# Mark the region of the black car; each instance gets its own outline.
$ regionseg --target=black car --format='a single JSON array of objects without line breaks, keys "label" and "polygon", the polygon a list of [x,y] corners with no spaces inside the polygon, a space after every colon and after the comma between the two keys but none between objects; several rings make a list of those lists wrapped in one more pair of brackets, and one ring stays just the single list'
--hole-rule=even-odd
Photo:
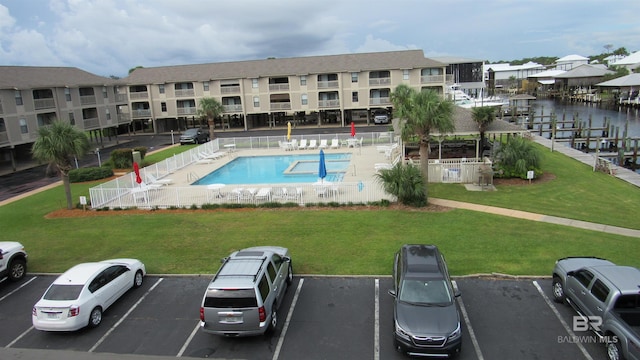
[{"label": "black car", "polygon": [[461,295],[452,285],[444,257],[435,245],[403,245],[400,250],[396,253],[393,272],[394,289],[388,291],[394,298],[394,345],[399,351],[412,355],[441,357],[446,356],[453,356],[459,353],[461,348],[461,327],[459,313],[454,298]]},{"label": "black car", "polygon": [[180,137],[180,144],[198,144],[208,142],[210,139],[209,135],[209,131],[205,129],[195,128],[191,128],[184,131]]}]

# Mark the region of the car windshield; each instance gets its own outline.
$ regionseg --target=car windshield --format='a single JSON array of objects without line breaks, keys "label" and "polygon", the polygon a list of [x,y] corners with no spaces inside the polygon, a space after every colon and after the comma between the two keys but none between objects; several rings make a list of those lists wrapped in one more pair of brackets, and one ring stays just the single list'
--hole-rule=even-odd
[{"label": "car windshield", "polygon": [[208,294],[204,302],[204,307],[221,308],[244,308],[257,307],[257,301],[256,294],[254,289],[221,289],[219,290],[215,290]]},{"label": "car windshield", "polygon": [[445,281],[441,279],[435,280],[405,279],[402,284],[400,289],[399,298],[400,301],[417,304],[439,305],[451,303],[452,299],[450,291]]},{"label": "car windshield", "polygon": [[46,292],[43,298],[46,300],[74,300],[78,298],[83,287],[83,285],[65,285],[53,284]]},{"label": "car windshield", "polygon": [[196,135],[198,131],[198,129],[187,129],[184,133],[184,135],[190,135],[188,136],[195,135]]}]

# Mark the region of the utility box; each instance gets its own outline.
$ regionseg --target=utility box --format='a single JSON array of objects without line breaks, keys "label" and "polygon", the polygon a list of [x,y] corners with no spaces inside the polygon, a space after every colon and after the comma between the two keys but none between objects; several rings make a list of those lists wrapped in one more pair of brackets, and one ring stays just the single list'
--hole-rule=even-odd
[{"label": "utility box", "polygon": [[139,151],[132,151],[132,156],[133,162],[135,162],[139,164],[141,163],[141,155]]}]

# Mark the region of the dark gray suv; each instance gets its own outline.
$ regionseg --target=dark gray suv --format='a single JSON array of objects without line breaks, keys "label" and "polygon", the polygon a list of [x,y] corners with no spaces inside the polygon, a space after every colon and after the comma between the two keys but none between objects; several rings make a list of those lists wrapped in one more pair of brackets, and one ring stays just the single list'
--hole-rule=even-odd
[{"label": "dark gray suv", "polygon": [[180,137],[180,144],[199,144],[207,142],[210,140],[209,135],[209,130],[205,129],[195,128],[191,128],[184,131]]},{"label": "dark gray suv", "polygon": [[440,357],[447,356],[454,356],[460,352],[461,344],[461,328],[459,312],[454,298],[461,294],[452,285],[444,257],[435,245],[403,245],[400,250],[396,253],[393,272],[394,289],[388,291],[394,298],[394,345],[399,351],[411,355]]}]

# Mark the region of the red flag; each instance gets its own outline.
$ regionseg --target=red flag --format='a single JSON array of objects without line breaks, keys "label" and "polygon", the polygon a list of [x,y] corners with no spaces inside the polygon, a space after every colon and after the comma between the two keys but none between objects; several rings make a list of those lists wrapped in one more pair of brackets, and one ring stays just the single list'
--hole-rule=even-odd
[{"label": "red flag", "polygon": [[135,181],[139,184],[143,183],[142,182],[142,178],[140,177],[140,173],[139,166],[137,162],[134,162],[133,165],[133,167],[136,177]]},{"label": "red flag", "polygon": [[351,136],[354,137],[355,137],[356,133],[355,127],[355,123],[353,122],[351,122]]}]

